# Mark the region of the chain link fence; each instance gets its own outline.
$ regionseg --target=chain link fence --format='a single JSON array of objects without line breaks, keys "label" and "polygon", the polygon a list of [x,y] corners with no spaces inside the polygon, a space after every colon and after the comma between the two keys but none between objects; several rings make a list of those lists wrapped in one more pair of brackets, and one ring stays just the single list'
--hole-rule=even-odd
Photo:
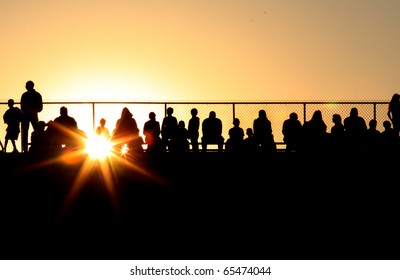
[{"label": "chain link fence", "polygon": [[[63,105],[68,108],[68,114],[76,119],[79,128],[85,132],[90,138],[102,118],[106,119],[106,126],[112,134],[116,122],[120,117],[122,109],[126,106],[131,111],[139,127],[141,136],[144,124],[148,119],[149,112],[154,112],[160,125],[168,107],[175,109],[173,114],[179,121],[184,120],[186,127],[191,116],[190,112],[192,108],[197,108],[200,122],[209,116],[210,111],[215,111],[217,116],[223,122],[223,136],[227,141],[229,128],[233,127],[233,118],[239,118],[242,129],[252,128],[254,119],[258,117],[259,110],[266,110],[268,118],[271,122],[275,141],[279,144],[283,142],[282,127],[284,120],[288,119],[290,113],[296,112],[302,123],[309,120],[316,109],[321,111],[329,133],[333,125],[332,114],[340,114],[343,121],[350,113],[352,107],[358,108],[359,115],[364,118],[367,124],[374,118],[378,123],[377,129],[383,132],[383,122],[388,119],[387,113],[388,103],[383,101],[337,102],[288,102],[283,102],[44,102],[43,111],[39,113],[39,120],[47,122],[54,119],[60,115],[60,109]],[[7,125],[1,119],[0,124],[0,139],[4,145]],[[7,102],[1,102],[0,107],[0,113],[2,117],[8,108]],[[20,135],[17,144],[21,148]],[[15,103],[15,107],[19,107],[19,103]],[[29,134],[34,130],[30,127]],[[200,123],[200,138],[202,133]],[[8,149],[12,149],[10,145]]]}]

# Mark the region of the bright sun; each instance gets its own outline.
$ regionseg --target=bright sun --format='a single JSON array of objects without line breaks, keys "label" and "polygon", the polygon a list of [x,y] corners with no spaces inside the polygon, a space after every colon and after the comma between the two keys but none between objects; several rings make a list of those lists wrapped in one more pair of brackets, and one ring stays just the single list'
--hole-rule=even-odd
[{"label": "bright sun", "polygon": [[109,140],[104,137],[95,135],[94,135],[87,139],[86,144],[86,151],[91,158],[99,159],[103,159],[111,155],[112,151],[112,144]]}]

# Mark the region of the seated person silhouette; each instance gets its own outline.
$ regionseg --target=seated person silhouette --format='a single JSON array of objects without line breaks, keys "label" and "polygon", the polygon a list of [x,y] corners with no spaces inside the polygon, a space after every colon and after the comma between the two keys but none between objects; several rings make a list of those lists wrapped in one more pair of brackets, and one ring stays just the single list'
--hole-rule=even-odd
[{"label": "seated person silhouette", "polygon": [[76,145],[77,138],[80,134],[78,130],[78,126],[76,120],[72,117],[68,115],[68,110],[64,105],[60,109],[60,116],[54,119],[54,123],[53,124],[56,131],[54,135],[56,143],[66,149],[76,148],[77,144]]},{"label": "seated person silhouette", "polygon": [[189,151],[189,139],[188,141],[189,136],[187,128],[185,126],[185,122],[181,119],[178,123],[178,127],[176,131],[176,134],[174,138],[171,146],[172,148],[172,152],[180,153],[184,153],[188,151]]},{"label": "seated person silhouette", "polygon": [[202,131],[203,135],[201,139],[202,141],[202,151],[206,153],[208,144],[217,144],[218,146],[218,152],[222,152],[223,150],[224,139],[222,135],[222,123],[220,119],[216,117],[216,113],[213,111],[211,111],[208,118],[204,119],[202,123]]},{"label": "seated person silhouette", "polygon": [[385,120],[383,123],[384,130],[381,132],[380,136],[382,151],[386,154],[390,154],[392,155],[399,152],[399,143],[400,139],[396,131],[392,128],[392,124],[389,120]]},{"label": "seated person silhouette", "polygon": [[365,121],[363,117],[359,116],[358,109],[354,106],[350,111],[350,115],[344,119],[343,123],[345,131],[347,149],[350,151],[354,151],[358,152],[362,149],[365,143],[365,135],[368,128]]},{"label": "seated person silhouette", "polygon": [[302,135],[302,130],[303,128],[301,123],[298,119],[298,117],[297,113],[293,112],[289,114],[289,118],[284,121],[283,124],[282,128],[283,140],[286,145],[286,147],[285,151],[287,152],[291,152],[298,151],[300,146],[300,143]]},{"label": "seated person silhouette", "polygon": [[243,147],[244,131],[240,126],[240,120],[236,117],[233,121],[233,125],[234,125],[229,131],[229,138],[226,142],[225,148],[227,152],[237,153],[241,152]]},{"label": "seated person silhouette", "polygon": [[48,138],[45,130],[47,125],[44,121],[39,121],[31,134],[31,145],[29,149],[29,152],[37,154],[42,154],[47,152],[49,147]]},{"label": "seated person silhouette", "polygon": [[154,112],[150,112],[149,115],[149,120],[145,122],[143,129],[143,133],[145,137],[145,142],[147,146],[146,152],[151,154],[152,153],[156,153],[160,152],[164,150],[164,146],[161,139],[160,134],[160,124],[156,119],[156,115]]},{"label": "seated person silhouette", "polygon": [[110,137],[110,134],[108,129],[106,126],[105,128],[106,120],[103,118],[100,119],[100,124],[96,129],[95,133],[97,134],[95,135],[101,136],[107,139],[111,138]]},{"label": "seated person silhouette", "polygon": [[375,153],[379,151],[381,147],[381,133],[377,128],[377,122],[375,119],[371,119],[368,124],[369,126],[366,132],[365,143],[365,147],[364,147],[367,152],[371,152]]},{"label": "seated person silhouette", "polygon": [[345,148],[345,133],[344,126],[342,122],[342,119],[340,114],[333,114],[332,117],[332,121],[334,124],[331,128],[330,134],[328,134],[329,148],[333,153],[343,152]]},{"label": "seated person silhouette", "polygon": [[115,128],[113,134],[112,138],[112,142],[115,143],[115,147],[122,152],[126,144],[127,151],[134,152],[142,152],[143,150],[142,144],[144,144],[143,138],[139,136],[139,130],[135,119],[134,119],[132,114],[128,108],[124,107],[121,113],[121,117],[117,120]]},{"label": "seated person silhouette", "polygon": [[258,148],[257,142],[256,142],[254,137],[253,136],[253,130],[252,128],[248,128],[246,129],[246,133],[247,137],[243,139],[243,152],[246,154],[253,154],[257,152]]},{"label": "seated person silhouette", "polygon": [[254,138],[257,143],[259,150],[263,152],[275,152],[276,150],[276,144],[274,140],[274,136],[272,132],[272,127],[271,122],[268,118],[265,110],[259,110],[258,117],[253,122],[253,128]]}]

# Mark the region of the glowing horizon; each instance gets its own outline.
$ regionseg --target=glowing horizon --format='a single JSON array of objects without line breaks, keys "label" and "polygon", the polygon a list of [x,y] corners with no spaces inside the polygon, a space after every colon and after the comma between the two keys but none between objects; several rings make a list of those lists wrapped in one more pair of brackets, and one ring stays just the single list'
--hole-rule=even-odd
[{"label": "glowing horizon", "polygon": [[19,100],[27,80],[33,80],[46,101],[68,100],[75,101],[83,100],[188,101],[223,101],[294,100],[388,100],[398,89],[399,58],[397,53],[400,45],[397,28],[400,24],[400,18],[396,15],[400,8],[400,2],[387,0],[382,1],[368,0],[360,2],[346,1],[311,1],[267,2],[259,0],[243,1],[189,1],[174,0],[167,3],[159,1],[55,1],[35,2],[25,0],[1,3],[0,58],[2,62],[0,85],[2,89],[0,100],[14,99]]}]

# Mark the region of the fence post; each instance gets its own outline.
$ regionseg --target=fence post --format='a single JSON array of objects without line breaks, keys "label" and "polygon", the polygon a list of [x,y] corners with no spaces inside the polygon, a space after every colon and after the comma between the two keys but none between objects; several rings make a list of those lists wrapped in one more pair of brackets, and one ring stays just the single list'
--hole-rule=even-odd
[{"label": "fence post", "polygon": [[95,124],[96,126],[95,121],[95,102],[92,102],[92,129],[94,133],[95,129]]}]

